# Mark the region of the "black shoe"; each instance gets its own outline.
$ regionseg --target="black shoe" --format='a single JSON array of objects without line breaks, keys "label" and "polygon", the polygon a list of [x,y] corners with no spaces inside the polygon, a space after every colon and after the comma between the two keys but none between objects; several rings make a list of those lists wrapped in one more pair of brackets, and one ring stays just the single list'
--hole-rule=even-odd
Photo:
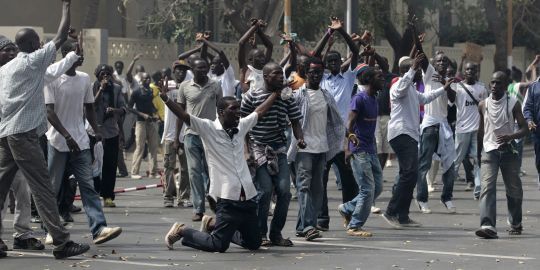
[{"label": "black shoe", "polygon": [[477,236],[484,239],[497,239],[498,237],[497,232],[494,231],[486,228],[482,229],[480,229],[475,232],[476,236]]},{"label": "black shoe", "polygon": [[81,207],[76,206],[72,204],[70,207],[69,212],[72,213],[77,213],[82,211]]},{"label": "black shoe", "polygon": [[7,246],[3,241],[4,240],[0,239],[0,251],[8,251],[8,247]]},{"label": "black shoe", "polygon": [[89,245],[85,244],[78,244],[72,241],[68,241],[65,245],[61,250],[54,250],[53,253],[55,259],[62,259],[82,254],[86,252],[90,249]]},{"label": "black shoe", "polygon": [[64,222],[74,222],[74,220],[70,213],[68,212],[61,214],[62,218],[63,218]]},{"label": "black shoe", "polygon": [[35,238],[30,238],[22,240],[18,239],[19,238],[14,238],[13,250],[14,249],[34,250],[42,250],[46,247],[42,244],[42,242]]},{"label": "black shoe", "polygon": [[7,253],[5,251],[1,250],[0,251],[0,258],[2,258],[7,257]]},{"label": "black shoe", "polygon": [[397,217],[389,215],[386,212],[382,214],[383,219],[390,225],[395,228],[398,229],[402,229],[403,227],[403,226],[399,221]]},{"label": "black shoe", "polygon": [[130,174],[126,173],[120,173],[116,175],[118,176],[116,177],[126,177]]}]

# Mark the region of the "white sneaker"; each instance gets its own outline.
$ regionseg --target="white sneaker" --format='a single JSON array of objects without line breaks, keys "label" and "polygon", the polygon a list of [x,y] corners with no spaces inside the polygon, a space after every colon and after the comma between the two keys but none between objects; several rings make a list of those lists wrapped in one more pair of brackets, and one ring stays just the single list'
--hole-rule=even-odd
[{"label": "white sneaker", "polygon": [[94,240],[94,244],[101,244],[111,240],[117,237],[121,234],[123,228],[119,227],[104,227],[98,235]]},{"label": "white sneaker", "polygon": [[434,192],[436,190],[434,186],[433,185],[429,185],[428,183],[428,193]]},{"label": "white sneaker", "polygon": [[45,244],[48,245],[53,245],[53,239],[52,237],[48,232],[45,239]]},{"label": "white sneaker", "polygon": [[420,211],[425,214],[429,214],[431,213],[431,209],[429,207],[427,202],[425,202],[417,201],[417,205],[418,205]]},{"label": "white sneaker", "polygon": [[131,179],[137,179],[135,180],[142,179],[142,176],[137,174],[132,174],[131,177]]},{"label": "white sneaker", "polygon": [[456,213],[456,208],[453,203],[452,201],[445,201],[447,202],[442,202],[443,204],[447,209],[449,213]]},{"label": "white sneaker", "polygon": [[380,214],[382,212],[380,208],[373,206],[371,208],[371,213],[376,214]]},{"label": "white sneaker", "polygon": [[389,158],[386,162],[385,167],[392,167],[393,165],[391,160]]}]

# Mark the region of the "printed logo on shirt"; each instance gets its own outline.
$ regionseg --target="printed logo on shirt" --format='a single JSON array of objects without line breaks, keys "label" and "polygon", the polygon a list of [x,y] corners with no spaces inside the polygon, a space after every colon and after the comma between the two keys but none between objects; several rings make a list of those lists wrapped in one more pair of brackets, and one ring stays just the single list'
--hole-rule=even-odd
[{"label": "printed logo on shirt", "polygon": [[465,106],[477,106],[477,104],[476,103],[472,101],[466,100]]}]

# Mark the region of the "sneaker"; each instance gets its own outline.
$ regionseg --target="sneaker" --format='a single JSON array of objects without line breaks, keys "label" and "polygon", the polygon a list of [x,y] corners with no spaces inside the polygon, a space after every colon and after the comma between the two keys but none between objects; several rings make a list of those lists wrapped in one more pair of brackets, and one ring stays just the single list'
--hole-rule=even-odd
[{"label": "sneaker", "polygon": [[2,239],[0,239],[0,251],[6,251],[8,250],[8,246],[6,245]]},{"label": "sneaker", "polygon": [[318,230],[313,228],[314,229],[311,229],[305,233],[304,237],[306,241],[311,241],[317,238],[321,238],[322,236]]},{"label": "sneaker", "polygon": [[393,166],[392,162],[389,158],[386,162],[385,166],[386,168],[391,167]]},{"label": "sneaker", "polygon": [[171,198],[165,198],[164,201],[164,207],[169,208],[175,207],[174,206],[174,200]]},{"label": "sneaker", "polygon": [[366,231],[361,228],[352,228],[347,230],[347,234],[351,236],[364,237],[371,237],[372,235],[372,233],[368,231]]},{"label": "sneaker", "polygon": [[456,213],[456,208],[451,200],[450,201],[442,202],[442,203],[446,208],[449,213]]},{"label": "sneaker", "polygon": [[343,220],[343,225],[346,229],[348,225],[349,224],[351,219],[351,215],[346,212],[344,208],[344,204],[340,204],[337,209],[341,216],[342,216]]},{"label": "sneaker", "polygon": [[431,193],[435,191],[437,189],[432,185],[428,185],[428,189],[427,187],[428,191],[428,193]]},{"label": "sneaker", "polygon": [[85,244],[78,244],[72,241],[68,241],[64,246],[62,249],[53,251],[53,256],[54,254],[55,259],[62,259],[82,254],[86,252],[90,249],[89,245]]},{"label": "sneaker", "polygon": [[393,227],[397,229],[401,229],[404,227],[400,223],[397,217],[388,215],[387,213],[383,213],[382,216],[387,223]]},{"label": "sneaker", "polygon": [[466,184],[465,191],[472,191],[474,188],[474,184],[471,182],[470,182]]},{"label": "sneaker", "polygon": [[53,245],[53,239],[52,237],[48,232],[45,239],[45,244],[48,245]]},{"label": "sneaker", "polygon": [[188,208],[193,207],[193,203],[191,201],[187,200],[182,200],[182,206],[186,208]]},{"label": "sneaker", "polygon": [[487,228],[481,228],[475,232],[476,236],[477,236],[483,239],[497,239],[498,237],[497,232]]},{"label": "sneaker", "polygon": [[212,232],[215,227],[215,220],[213,216],[205,215],[202,217],[200,229],[198,229],[202,232],[208,233]]},{"label": "sneaker", "polygon": [[137,180],[142,179],[142,176],[138,174],[132,174],[131,177],[131,179],[133,179]]},{"label": "sneaker", "polygon": [[380,208],[373,206],[371,208],[371,213],[376,214],[380,214],[382,211]]},{"label": "sneaker", "polygon": [[409,218],[405,221],[400,221],[400,225],[404,227],[421,227],[422,225],[420,223],[413,220]]},{"label": "sneaker", "polygon": [[29,238],[22,240],[18,238],[14,238],[13,249],[33,250],[43,250],[45,247],[42,242],[35,238]]},{"label": "sneaker", "polygon": [[121,234],[123,228],[119,227],[104,227],[94,240],[94,244],[101,244],[111,240],[117,237]]},{"label": "sneaker", "polygon": [[105,198],[104,201],[104,207],[112,208],[116,207],[116,205],[112,199],[110,198]]},{"label": "sneaker", "polygon": [[150,174],[150,178],[157,179],[161,178],[161,175],[157,173],[155,174]]},{"label": "sneaker", "polygon": [[193,215],[191,220],[194,222],[197,222],[202,221],[203,213],[197,213]]},{"label": "sneaker", "polygon": [[173,244],[178,241],[182,238],[182,233],[185,227],[186,227],[185,224],[179,223],[174,223],[165,237],[165,243],[169,250],[173,250]]},{"label": "sneaker", "polygon": [[419,209],[422,213],[426,214],[430,214],[431,213],[431,209],[429,207],[427,202],[416,201]]},{"label": "sneaker", "polygon": [[7,257],[7,253],[5,251],[1,250],[0,251],[0,258],[2,258]]}]

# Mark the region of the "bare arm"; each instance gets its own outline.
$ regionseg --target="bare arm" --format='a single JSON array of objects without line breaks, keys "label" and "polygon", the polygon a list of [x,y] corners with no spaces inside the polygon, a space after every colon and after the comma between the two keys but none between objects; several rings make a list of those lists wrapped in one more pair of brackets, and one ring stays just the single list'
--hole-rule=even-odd
[{"label": "bare arm", "polygon": [[61,21],[56,35],[52,40],[55,44],[56,50],[58,50],[67,39],[70,25],[70,10],[71,0],[63,0],[62,3],[63,4],[62,11],[62,16]]},{"label": "bare arm", "polygon": [[314,50],[313,56],[315,57],[319,57],[320,59],[323,50],[325,46],[330,38],[333,32],[332,28],[331,30],[330,28],[324,35],[321,39],[317,44]]},{"label": "bare arm", "polygon": [[304,136],[299,120],[294,120],[290,122],[292,127],[293,133],[298,142],[297,145],[302,149],[306,147],[304,140]]},{"label": "bare arm", "polygon": [[482,101],[479,104],[478,108],[480,116],[479,124],[479,128],[477,134],[477,142],[478,140],[477,149],[477,156],[479,161],[481,161],[481,156],[483,147],[484,127],[484,114],[483,114],[485,103],[486,102]]},{"label": "bare arm", "polygon": [[342,35],[348,46],[351,52],[351,59],[350,68],[353,69],[358,65],[358,58],[359,50],[358,48],[350,36],[343,28],[344,27],[341,27],[336,30],[337,31]]},{"label": "bare arm", "polygon": [[239,67],[240,69],[247,68],[246,55],[246,46],[249,39],[255,32],[258,28],[258,24],[254,24],[249,29],[240,39],[238,43],[239,47],[238,56]]},{"label": "bare arm", "polygon": [[230,65],[230,63],[228,59],[223,50],[219,49],[215,44],[205,39],[202,42],[207,45],[210,49],[214,50],[215,52],[219,54],[221,60],[226,70]]},{"label": "bare arm", "polygon": [[126,79],[131,85],[133,82],[133,78],[132,71],[134,67],[136,61],[137,62],[139,60],[142,55],[143,54],[137,54],[133,59],[128,67],[126,74]]},{"label": "bare arm", "polygon": [[178,58],[179,60],[183,60],[196,53],[201,51],[203,44],[202,44],[198,46],[179,55]]},{"label": "bare arm", "polygon": [[285,75],[287,79],[293,71],[296,70],[297,64],[297,54],[296,47],[293,41],[289,41],[289,45],[291,57],[289,63],[290,63],[288,67],[285,70]]},{"label": "bare arm", "polygon": [[265,54],[266,59],[265,59],[267,63],[271,61],[272,60],[273,46],[273,45],[269,38],[263,31],[261,28],[258,28],[257,33],[266,49]]}]

